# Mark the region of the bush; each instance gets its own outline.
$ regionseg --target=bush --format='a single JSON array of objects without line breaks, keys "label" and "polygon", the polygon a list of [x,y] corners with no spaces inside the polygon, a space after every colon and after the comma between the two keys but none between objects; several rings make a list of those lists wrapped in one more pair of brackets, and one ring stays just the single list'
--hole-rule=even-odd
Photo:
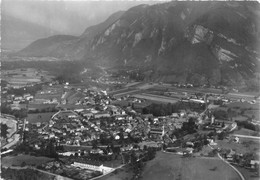
[{"label": "bush", "polygon": [[25,167],[26,166],[26,162],[23,161],[21,165],[21,167]]},{"label": "bush", "polygon": [[249,129],[255,131],[257,130],[256,126],[253,124],[247,121],[236,121],[236,122],[239,128],[240,127],[245,127],[243,128]]}]

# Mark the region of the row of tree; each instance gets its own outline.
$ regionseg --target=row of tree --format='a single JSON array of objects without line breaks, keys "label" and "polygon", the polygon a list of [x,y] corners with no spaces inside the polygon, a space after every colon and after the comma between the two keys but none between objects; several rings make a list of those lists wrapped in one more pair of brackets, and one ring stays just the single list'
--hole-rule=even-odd
[{"label": "row of tree", "polygon": [[155,116],[160,116],[171,115],[172,113],[176,113],[183,109],[199,110],[203,110],[205,108],[204,105],[198,104],[199,103],[185,102],[175,102],[177,103],[160,104],[154,103],[148,106],[143,108],[142,111],[143,114],[152,114]]}]

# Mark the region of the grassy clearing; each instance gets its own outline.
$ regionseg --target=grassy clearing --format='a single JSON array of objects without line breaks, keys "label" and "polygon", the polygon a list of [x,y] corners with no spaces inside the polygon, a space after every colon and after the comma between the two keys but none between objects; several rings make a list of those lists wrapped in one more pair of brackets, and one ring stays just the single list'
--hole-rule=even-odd
[{"label": "grassy clearing", "polygon": [[49,121],[53,115],[54,114],[56,113],[52,112],[49,112],[47,113],[42,113],[28,114],[27,121],[30,123],[35,123],[39,122],[41,123],[45,122],[49,122]]},{"label": "grassy clearing", "polygon": [[193,157],[189,158],[183,158],[177,155],[160,152],[158,152],[156,158],[149,162],[147,164],[143,172],[142,177],[143,180],[156,180],[160,179],[169,180],[188,180],[192,179],[207,180],[211,179],[212,180],[238,180],[239,178],[238,174],[230,167],[221,160],[219,159],[194,158]]},{"label": "grassy clearing", "polygon": [[258,134],[258,132],[256,131],[251,130],[243,128],[240,129],[235,131],[234,130],[234,134],[244,135],[251,136],[257,136]]}]

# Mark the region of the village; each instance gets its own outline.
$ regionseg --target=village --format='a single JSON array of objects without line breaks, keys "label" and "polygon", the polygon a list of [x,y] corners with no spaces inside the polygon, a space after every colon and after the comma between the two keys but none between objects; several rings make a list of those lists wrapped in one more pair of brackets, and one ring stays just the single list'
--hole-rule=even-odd
[{"label": "village", "polygon": [[[24,162],[22,166],[27,166],[74,179],[89,179],[94,177],[111,173],[123,165],[136,162],[143,158],[152,159],[156,151],[175,154],[186,157],[213,157],[217,156],[236,166],[257,170],[259,166],[259,156],[257,152],[259,137],[259,122],[258,115],[254,113],[258,103],[255,99],[249,99],[233,98],[228,95],[211,92],[198,92],[194,90],[192,84],[171,86],[153,83],[142,84],[133,82],[131,87],[115,90],[109,92],[98,87],[86,88],[82,86],[76,86],[68,82],[62,83],[55,81],[51,81],[29,91],[24,88],[22,92],[11,91],[7,88],[4,89],[2,103],[4,103],[3,114],[13,114],[13,119],[17,121],[17,129],[16,133],[20,140],[9,146],[2,146],[2,152],[3,162],[8,157],[13,156],[18,158],[22,154],[33,157],[44,156],[53,159],[37,165]],[[254,142],[244,135],[237,132],[246,131],[251,128],[249,136],[255,138]],[[236,122],[238,116],[246,118]],[[14,163],[8,166],[16,166]],[[245,106],[250,108],[239,108]]]}]

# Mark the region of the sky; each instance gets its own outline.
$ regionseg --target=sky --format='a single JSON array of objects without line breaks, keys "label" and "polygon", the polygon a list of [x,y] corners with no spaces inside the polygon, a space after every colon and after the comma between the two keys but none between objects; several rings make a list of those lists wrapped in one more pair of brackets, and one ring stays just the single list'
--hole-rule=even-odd
[{"label": "sky", "polygon": [[154,4],[158,2],[154,1],[91,1],[64,1],[58,0],[54,1],[46,0],[2,0],[2,13],[3,19],[6,15],[12,17],[13,17],[19,20],[24,21],[42,26],[48,28],[54,32],[59,32],[63,34],[79,35],[89,26],[97,24],[105,20],[108,16],[117,11],[122,10],[126,10],[134,6],[141,4]]},{"label": "sky", "polygon": [[144,0],[136,1],[132,0],[126,1],[96,0],[93,1],[87,0],[14,0],[1,0],[1,28],[2,48],[8,50],[18,50],[25,47],[35,40],[48,37],[53,35],[62,34],[79,36],[84,32],[87,27],[100,23],[107,19],[112,14],[121,10],[125,11],[134,6],[141,4],[148,4],[150,5],[158,3],[162,1],[154,1]]}]

